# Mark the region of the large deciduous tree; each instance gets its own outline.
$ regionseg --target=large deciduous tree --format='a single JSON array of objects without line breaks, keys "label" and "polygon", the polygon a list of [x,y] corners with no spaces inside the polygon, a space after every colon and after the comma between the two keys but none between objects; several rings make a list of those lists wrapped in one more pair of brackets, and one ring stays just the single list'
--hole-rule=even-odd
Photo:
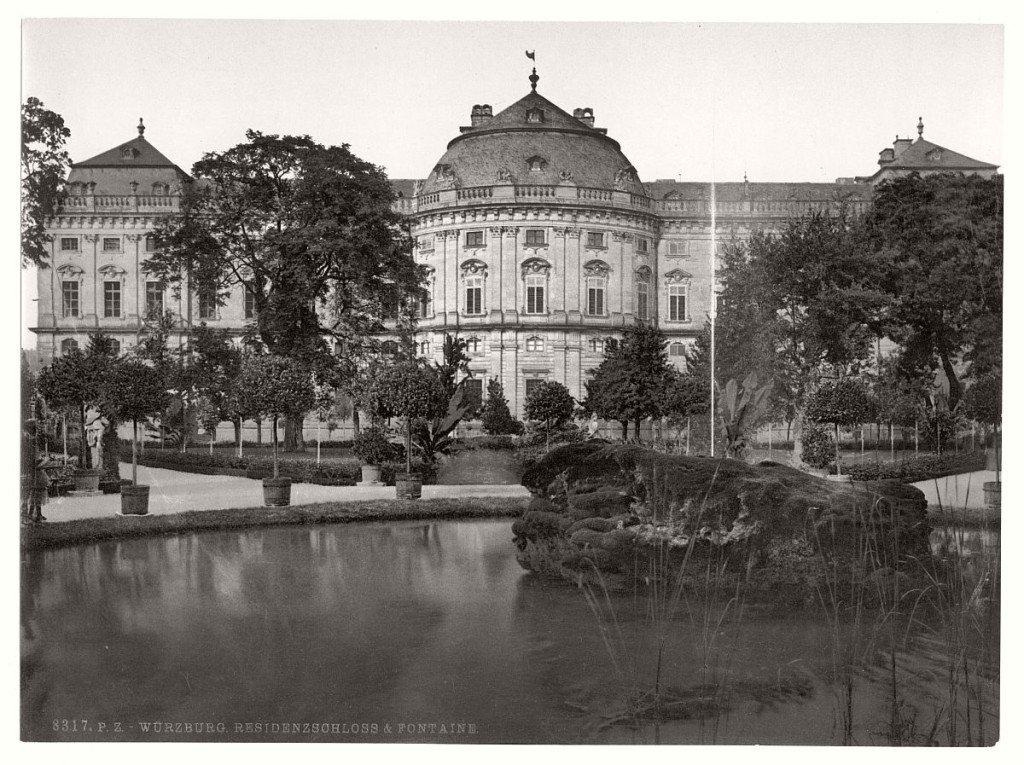
[{"label": "large deciduous tree", "polygon": [[954,410],[962,395],[962,372],[956,362],[968,361],[971,375],[983,375],[1001,365],[1002,341],[1003,184],[1000,175],[990,179],[954,174],[913,175],[883,183],[875,190],[872,207],[865,221],[871,246],[886,266],[880,273],[879,285],[891,296],[892,306],[887,330],[904,349],[903,359],[910,368],[943,371],[949,386],[949,406]]},{"label": "large deciduous tree", "polygon": [[800,462],[800,433],[808,394],[813,391],[824,369],[840,375],[858,371],[881,332],[888,299],[872,282],[878,258],[865,243],[862,230],[841,208],[834,213],[818,212],[789,222],[779,234],[756,233],[747,241],[725,249],[719,276],[722,285],[716,329],[716,377],[742,379],[754,371],[762,381],[774,381],[775,410],[792,414],[794,426],[794,465]]},{"label": "large deciduous tree", "polygon": [[[184,190],[180,215],[166,220],[158,230],[158,249],[143,268],[179,291],[184,287],[213,294],[222,302],[233,288],[250,293],[255,310],[255,333],[273,355],[290,357],[314,369],[320,365],[315,358],[327,355],[326,337],[344,341],[350,353],[356,353],[389,315],[411,320],[413,298],[421,292],[422,270],[412,259],[410,238],[402,216],[392,209],[395,195],[383,170],[354,156],[347,146],[323,146],[307,136],[279,136],[247,131],[247,141],[225,151],[206,154],[193,168],[193,180]],[[291,416],[286,426],[286,448],[301,448],[301,423]]]},{"label": "large deciduous tree", "polygon": [[34,97],[29,97],[21,109],[21,250],[23,267],[33,265],[44,268],[49,254],[47,243],[51,240],[45,229],[46,219],[55,212],[64,178],[71,160],[64,146],[71,133],[61,116],[45,108],[42,102]]}]

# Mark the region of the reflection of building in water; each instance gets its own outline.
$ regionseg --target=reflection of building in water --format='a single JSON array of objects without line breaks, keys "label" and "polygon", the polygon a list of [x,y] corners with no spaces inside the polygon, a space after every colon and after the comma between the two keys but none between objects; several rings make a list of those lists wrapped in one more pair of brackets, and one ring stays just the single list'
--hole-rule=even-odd
[{"label": "reflection of building in water", "polygon": [[[857,214],[867,209],[874,184],[901,174],[945,171],[991,175],[999,169],[925,140],[920,121],[917,139],[898,138],[879,154],[878,170],[869,176],[840,178],[832,183],[760,183],[746,179],[712,185],[704,181],[643,180],[616,140],[596,124],[592,107],[565,110],[537,92],[535,76],[529,93],[495,115],[490,105],[473,105],[469,120],[422,180],[393,180],[399,210],[410,216],[416,259],[430,273],[415,340],[422,355],[439,358],[445,333],[456,332],[468,342],[476,393],[482,395],[490,378],[501,381],[513,412],[521,414],[527,393],[544,379],[562,382],[579,398],[589,371],[600,363],[606,342],[636,320],[656,324],[669,336],[669,357],[678,364],[706,321],[712,296],[711,247],[744,239],[757,230],[776,230],[791,217],[844,205]],[[138,137],[72,167],[62,208],[49,222],[53,268],[39,271],[38,346],[43,361],[86,341],[87,333],[102,328],[126,348],[136,343],[142,319],[153,308],[170,308],[177,316],[175,338],[200,322],[238,332],[255,319],[254,304],[236,287],[222,306],[209,295],[186,288],[178,300],[140,270],[155,245],[151,234],[160,217],[177,212],[185,173],[145,140],[141,123]],[[630,137],[634,140],[658,140],[652,135]]]}]

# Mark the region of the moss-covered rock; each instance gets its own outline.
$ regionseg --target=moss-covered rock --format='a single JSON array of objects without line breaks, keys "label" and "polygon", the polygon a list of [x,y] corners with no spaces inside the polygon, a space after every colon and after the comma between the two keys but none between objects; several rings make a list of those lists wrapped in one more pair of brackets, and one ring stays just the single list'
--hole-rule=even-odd
[{"label": "moss-covered rock", "polygon": [[569,580],[600,579],[606,585],[635,586],[637,582],[688,581],[687,570],[697,579],[713,569],[717,582],[728,587],[742,581],[769,595],[780,588],[814,589],[837,572],[861,578],[880,566],[896,570],[909,558],[928,554],[929,531],[924,495],[917,488],[891,481],[839,484],[773,462],[754,466],[739,461],[665,455],[637,446],[618,446],[592,441],[555,448],[524,475],[523,483],[534,495],[535,511],[526,513],[514,526],[521,564],[530,570],[557,575]]}]

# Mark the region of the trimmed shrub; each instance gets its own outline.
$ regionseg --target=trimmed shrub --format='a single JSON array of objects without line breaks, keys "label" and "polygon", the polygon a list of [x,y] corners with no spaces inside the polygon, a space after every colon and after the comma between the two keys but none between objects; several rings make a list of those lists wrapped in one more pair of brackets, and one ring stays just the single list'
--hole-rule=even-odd
[{"label": "trimmed shrub", "polygon": [[854,480],[863,481],[895,479],[908,484],[956,474],[983,470],[985,466],[985,452],[971,452],[959,454],[928,455],[896,462],[866,463],[848,466],[845,472]]},{"label": "trimmed shrub", "polygon": [[804,463],[813,468],[824,470],[830,470],[835,465],[835,443],[829,430],[826,426],[809,423],[805,426],[801,436],[801,441],[803,448],[802,458]]}]

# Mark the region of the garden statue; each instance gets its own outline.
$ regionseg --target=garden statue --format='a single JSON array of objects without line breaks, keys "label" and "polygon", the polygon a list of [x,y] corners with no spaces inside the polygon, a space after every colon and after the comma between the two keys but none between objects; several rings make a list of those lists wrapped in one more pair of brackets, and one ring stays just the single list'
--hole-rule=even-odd
[{"label": "garden statue", "polygon": [[100,413],[96,407],[92,407],[87,411],[85,423],[87,439],[87,443],[91,450],[93,470],[99,470],[103,469],[102,452],[102,438],[110,422]]}]

